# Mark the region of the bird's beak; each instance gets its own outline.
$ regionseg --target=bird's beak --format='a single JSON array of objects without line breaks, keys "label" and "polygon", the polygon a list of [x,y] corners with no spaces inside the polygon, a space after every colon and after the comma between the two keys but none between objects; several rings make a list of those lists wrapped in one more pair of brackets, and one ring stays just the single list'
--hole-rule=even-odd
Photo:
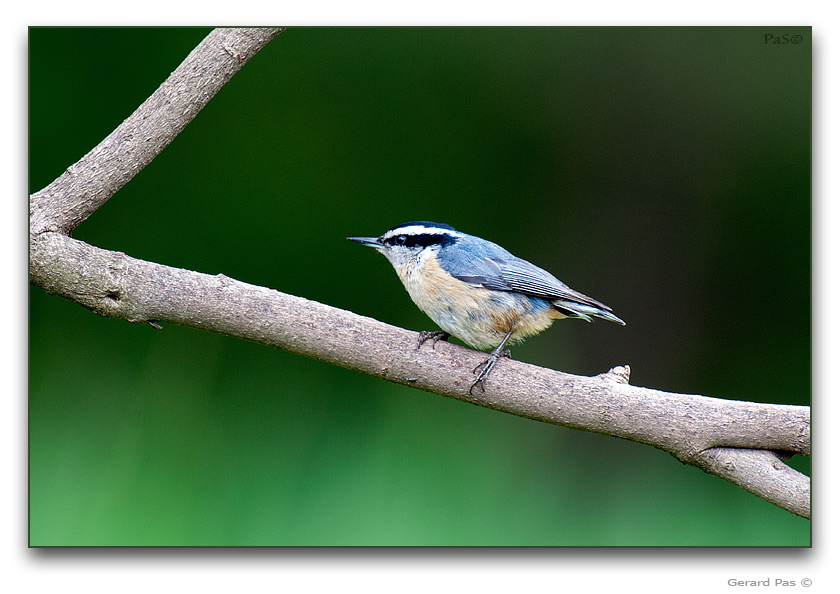
[{"label": "bird's beak", "polygon": [[368,237],[348,237],[347,239],[354,242],[367,246],[376,248],[382,246],[378,238]]}]

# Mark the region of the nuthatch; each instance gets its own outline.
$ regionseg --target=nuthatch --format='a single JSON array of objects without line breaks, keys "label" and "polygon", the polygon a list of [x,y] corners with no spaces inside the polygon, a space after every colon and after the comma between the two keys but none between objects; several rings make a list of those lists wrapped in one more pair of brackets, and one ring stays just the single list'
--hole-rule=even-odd
[{"label": "nuthatch", "polygon": [[483,349],[494,347],[488,359],[472,370],[477,374],[469,392],[478,384],[484,390],[484,381],[500,357],[510,355],[504,348],[508,340],[518,341],[543,331],[557,319],[576,318],[591,321],[591,315],[624,325],[623,321],[612,313],[609,307],[572,289],[541,268],[515,256],[495,243],[460,232],[448,225],[424,221],[414,221],[395,226],[379,237],[348,237],[350,241],[375,248],[390,261],[415,304],[445,332],[421,332],[418,347],[431,338],[434,343],[453,335],[474,348]]}]

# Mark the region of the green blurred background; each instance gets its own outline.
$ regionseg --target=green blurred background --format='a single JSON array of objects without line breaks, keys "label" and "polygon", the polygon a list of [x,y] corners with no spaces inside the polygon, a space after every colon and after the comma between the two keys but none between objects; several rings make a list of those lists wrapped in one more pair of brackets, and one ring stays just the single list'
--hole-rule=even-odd
[{"label": "green blurred background", "polygon": [[[512,350],[519,360],[587,376],[629,363],[634,385],[734,399],[797,404],[810,403],[810,204],[811,28],[452,28],[292,28],[280,35],[250,61],[163,153],[73,233],[79,239],[143,259],[272,287],[415,330],[436,328],[411,302],[385,259],[343,239],[350,235],[376,235],[405,220],[432,219],[489,239],[549,270],[573,287],[611,305],[628,326],[567,320]],[[102,318],[34,286],[30,288],[30,541],[32,545],[327,545],[808,546],[810,523],[648,446],[530,421],[402,387],[300,356],[214,334],[168,325],[163,330]],[[148,96],[210,30],[195,28],[36,28],[30,30],[30,192],[44,187],[104,138]],[[800,35],[801,43],[773,44],[766,35]],[[796,457],[790,463],[809,474],[809,460]]]}]

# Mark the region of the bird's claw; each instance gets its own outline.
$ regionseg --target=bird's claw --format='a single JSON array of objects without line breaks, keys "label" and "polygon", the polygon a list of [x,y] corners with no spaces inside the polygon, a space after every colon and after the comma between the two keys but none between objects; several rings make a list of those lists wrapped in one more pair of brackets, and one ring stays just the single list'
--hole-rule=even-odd
[{"label": "bird's claw", "polygon": [[480,387],[482,392],[485,392],[484,382],[497,362],[499,358],[510,358],[510,351],[506,349],[500,352],[493,351],[487,359],[475,367],[473,371],[477,376],[471,385],[469,392],[471,396],[476,385]]},{"label": "bird's claw", "polygon": [[432,340],[432,348],[434,349],[436,343],[441,340],[448,341],[451,335],[444,331],[419,331],[419,338],[417,348],[419,349],[427,340]]}]

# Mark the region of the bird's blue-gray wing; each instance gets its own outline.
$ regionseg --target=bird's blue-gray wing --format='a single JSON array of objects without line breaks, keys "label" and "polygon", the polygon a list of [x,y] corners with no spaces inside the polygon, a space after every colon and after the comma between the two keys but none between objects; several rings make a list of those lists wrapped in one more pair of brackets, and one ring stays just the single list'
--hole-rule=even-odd
[{"label": "bird's blue-gray wing", "polygon": [[607,306],[571,288],[546,271],[525,260],[514,258],[501,261],[489,259],[487,263],[487,268],[495,268],[497,272],[484,286],[491,289],[512,291],[552,301],[558,300],[569,301],[598,308],[609,310]]},{"label": "bird's blue-gray wing", "polygon": [[[497,245],[490,242],[472,240],[467,249],[445,249],[447,253],[440,256],[441,266],[459,280],[490,289],[515,292],[553,302],[560,301],[567,305],[579,304],[587,307],[577,313],[599,315],[589,308],[610,312],[609,307],[600,302],[572,289],[549,273],[525,260],[516,257]],[[609,319],[615,317],[608,314]]]}]

